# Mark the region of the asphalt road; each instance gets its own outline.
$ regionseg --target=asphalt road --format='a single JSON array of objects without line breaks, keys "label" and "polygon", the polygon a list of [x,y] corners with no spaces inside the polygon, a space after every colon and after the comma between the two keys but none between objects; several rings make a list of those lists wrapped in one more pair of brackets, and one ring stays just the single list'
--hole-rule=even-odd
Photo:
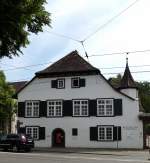
[{"label": "asphalt road", "polygon": [[4,152],[0,152],[0,163],[150,163],[150,161],[146,158],[139,157],[135,155],[134,157],[131,155],[124,155],[120,156],[112,155],[102,155],[88,154],[70,153],[42,153],[38,152],[24,153]]}]

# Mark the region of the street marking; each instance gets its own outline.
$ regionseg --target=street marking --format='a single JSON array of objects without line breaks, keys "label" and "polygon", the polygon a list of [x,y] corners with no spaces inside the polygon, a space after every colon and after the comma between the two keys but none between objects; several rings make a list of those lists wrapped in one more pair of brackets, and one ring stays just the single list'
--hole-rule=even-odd
[{"label": "street marking", "polygon": [[7,154],[7,156],[10,155],[16,156],[17,158],[17,155],[27,156],[26,158],[30,159],[31,158],[33,159],[32,155],[33,156],[40,156],[40,159],[47,157],[48,158],[55,158],[59,159],[57,158],[62,159],[60,158],[65,159],[79,159],[90,160],[105,161],[110,161],[125,162],[133,162],[146,163],[150,163],[150,161],[146,160],[142,161],[144,160],[136,159],[125,159],[109,158],[95,157],[75,156],[65,156],[61,154],[57,155],[59,154],[47,153],[48,154],[42,153],[18,153],[4,152],[0,152],[0,154]]}]

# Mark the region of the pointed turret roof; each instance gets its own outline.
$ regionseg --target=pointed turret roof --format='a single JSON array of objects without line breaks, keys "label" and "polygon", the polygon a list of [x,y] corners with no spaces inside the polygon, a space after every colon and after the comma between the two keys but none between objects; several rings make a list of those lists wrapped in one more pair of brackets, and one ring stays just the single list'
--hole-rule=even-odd
[{"label": "pointed turret roof", "polygon": [[128,58],[126,58],[126,66],[123,77],[122,78],[120,84],[120,88],[119,86],[120,89],[131,88],[137,88],[136,84],[131,74],[128,64]]},{"label": "pointed turret roof", "polygon": [[73,51],[61,59],[56,62],[45,69],[36,73],[36,76],[39,77],[48,77],[53,76],[51,77],[58,76],[64,76],[77,75],[86,74],[84,75],[93,74],[100,74],[100,70],[94,67],[89,63],[82,58],[75,49],[75,51],[74,51]]}]

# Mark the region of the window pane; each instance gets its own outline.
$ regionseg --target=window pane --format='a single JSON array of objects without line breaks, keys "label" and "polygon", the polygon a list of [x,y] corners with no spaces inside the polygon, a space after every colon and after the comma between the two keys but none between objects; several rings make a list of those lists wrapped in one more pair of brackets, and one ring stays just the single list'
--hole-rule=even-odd
[{"label": "window pane", "polygon": [[39,115],[39,102],[33,102],[33,115],[34,117],[38,117]]},{"label": "window pane", "polygon": [[58,82],[58,88],[64,88],[64,80],[58,80],[57,84]]},{"label": "window pane", "polygon": [[107,127],[106,130],[106,139],[108,140],[112,140],[112,127]]},{"label": "window pane", "polygon": [[49,106],[48,115],[49,116],[54,116],[54,106]]},{"label": "window pane", "polygon": [[74,115],[75,115],[79,116],[80,114],[80,107],[78,106],[74,106]]},{"label": "window pane", "polygon": [[76,79],[72,79],[72,87],[79,87],[79,78],[74,78]]},{"label": "window pane", "polygon": [[87,116],[88,114],[88,106],[89,105],[85,104],[81,106],[81,115],[83,116]]},{"label": "window pane", "polygon": [[61,116],[61,106],[56,106],[56,116]]},{"label": "window pane", "polygon": [[105,140],[105,128],[103,127],[99,127],[99,140]]},{"label": "window pane", "polygon": [[38,139],[38,128],[33,128],[33,137],[34,139]]},{"label": "window pane", "polygon": [[26,134],[30,135],[31,137],[32,135],[32,128],[28,128],[30,127],[26,128]]},{"label": "window pane", "polygon": [[27,106],[26,109],[26,116],[32,116],[32,107]]}]

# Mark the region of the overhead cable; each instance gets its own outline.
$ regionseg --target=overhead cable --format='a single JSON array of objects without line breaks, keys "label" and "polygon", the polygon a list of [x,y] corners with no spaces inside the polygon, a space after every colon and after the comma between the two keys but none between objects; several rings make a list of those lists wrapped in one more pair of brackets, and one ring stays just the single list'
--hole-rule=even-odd
[{"label": "overhead cable", "polygon": [[110,23],[115,19],[122,15],[124,13],[130,8],[138,2],[140,0],[137,0],[135,1],[126,8],[114,16],[105,23],[98,28],[93,32],[86,36],[83,40],[83,42],[90,38],[92,36],[102,29]]}]

